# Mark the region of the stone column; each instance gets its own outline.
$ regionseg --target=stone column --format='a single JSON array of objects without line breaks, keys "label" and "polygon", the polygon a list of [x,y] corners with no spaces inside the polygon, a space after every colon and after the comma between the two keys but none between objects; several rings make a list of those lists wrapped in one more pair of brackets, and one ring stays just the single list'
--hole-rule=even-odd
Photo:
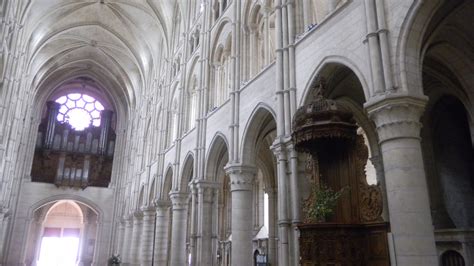
[{"label": "stone column", "polygon": [[169,226],[169,215],[170,201],[159,200],[155,201],[156,211],[156,219],[155,238],[154,261],[153,265],[168,265],[168,256]]},{"label": "stone column", "polygon": [[214,196],[214,192],[217,187],[217,183],[202,180],[195,182],[198,190],[198,230],[196,238],[197,238],[197,252],[196,265],[211,265],[214,257],[212,246],[212,217],[213,213],[212,208],[212,204]]},{"label": "stone column", "polygon": [[197,237],[196,239],[197,231],[197,204],[198,200],[197,196],[198,196],[196,187],[195,183],[191,183],[190,185],[191,193],[191,204],[190,209],[191,207],[190,236],[189,251],[191,256],[190,265],[196,265],[197,245]]},{"label": "stone column", "polygon": [[122,258],[123,256],[122,251],[123,247],[125,230],[125,221],[121,219],[120,220],[118,223],[118,235],[117,240],[118,242],[116,243],[115,252],[113,253],[119,254]]},{"label": "stone column", "polygon": [[276,231],[277,227],[275,221],[276,221],[275,217],[277,212],[276,209],[277,206],[276,201],[276,190],[273,188],[266,188],[265,191],[268,196],[268,234],[268,263],[271,265],[278,265],[277,256],[277,236]]},{"label": "stone column", "polygon": [[130,250],[130,256],[129,261],[131,265],[138,265],[139,260],[138,258],[138,254],[139,248],[141,241],[140,242],[141,229],[143,222],[143,216],[142,212],[138,211],[136,211],[133,216],[133,223],[132,236]]},{"label": "stone column", "polygon": [[253,212],[252,203],[253,199],[252,194],[252,190],[256,172],[256,168],[252,167],[239,165],[229,165],[224,169],[230,178],[230,183],[232,203],[231,227],[232,229],[232,241],[231,252],[232,256],[231,265],[239,266],[242,265],[252,265],[253,263],[252,249],[253,229],[252,218]]},{"label": "stone column", "polygon": [[289,218],[288,202],[289,204],[288,193],[289,195],[288,186],[288,169],[287,164],[288,164],[286,152],[284,148],[282,143],[277,142],[273,144],[272,149],[277,159],[277,173],[278,205],[277,203],[278,209],[278,261],[279,265],[284,266],[290,265],[290,260],[289,233],[291,222]]},{"label": "stone column", "polygon": [[387,98],[375,103],[366,106],[369,115],[375,122],[379,137],[384,168],[390,221],[393,238],[394,253],[397,265],[438,265],[438,259],[435,245],[434,232],[431,215],[428,191],[423,162],[420,140],[421,123],[419,121],[424,109],[427,100],[408,96]]},{"label": "stone column", "polygon": [[171,242],[171,246],[170,265],[177,265],[175,266],[187,265],[186,239],[187,225],[187,217],[188,197],[188,193],[172,192],[170,196],[172,204],[172,225]]},{"label": "stone column", "polygon": [[155,214],[155,209],[152,205],[140,208],[143,214],[143,221],[141,234],[141,238],[140,259],[140,265],[152,265],[153,245],[154,238]]},{"label": "stone column", "polygon": [[132,238],[133,222],[132,216],[127,216],[129,217],[124,218],[125,225],[124,234],[124,240],[122,244],[121,245],[121,249],[120,251],[122,255],[123,263],[126,264],[130,262],[131,250],[131,245],[130,243]]}]

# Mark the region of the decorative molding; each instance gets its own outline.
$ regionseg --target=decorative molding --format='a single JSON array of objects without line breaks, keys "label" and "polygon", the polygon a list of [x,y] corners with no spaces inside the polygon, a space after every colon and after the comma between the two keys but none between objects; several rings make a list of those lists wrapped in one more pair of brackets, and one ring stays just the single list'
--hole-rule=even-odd
[{"label": "decorative molding", "polygon": [[230,179],[230,187],[232,192],[236,191],[247,190],[252,190],[255,179],[255,176],[257,172],[255,167],[237,164],[231,164],[224,167],[225,173],[229,175]]},{"label": "decorative molding", "polygon": [[426,98],[420,98],[409,96],[400,96],[398,97],[387,97],[375,103],[370,103],[365,106],[370,118],[375,122],[379,137],[379,143],[400,138],[413,138],[420,139],[420,130],[422,126],[420,122],[420,118],[424,111],[427,100]]},{"label": "decorative molding", "polygon": [[172,209],[175,210],[186,210],[188,206],[189,198],[189,193],[173,192],[170,193],[170,197],[172,204]]}]

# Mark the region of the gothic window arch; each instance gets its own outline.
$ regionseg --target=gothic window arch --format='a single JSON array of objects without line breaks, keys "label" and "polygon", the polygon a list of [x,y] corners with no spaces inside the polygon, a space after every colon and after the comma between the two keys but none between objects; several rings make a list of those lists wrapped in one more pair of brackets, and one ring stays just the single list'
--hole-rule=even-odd
[{"label": "gothic window arch", "polygon": [[188,116],[187,130],[189,130],[193,128],[195,124],[195,121],[197,117],[198,108],[198,84],[196,75],[193,75],[190,81],[190,82],[187,93],[188,106],[188,113],[187,118]]},{"label": "gothic window arch", "polygon": [[247,27],[249,31],[248,36],[249,53],[248,57],[249,59],[248,63],[249,65],[248,69],[250,78],[259,73],[263,68],[272,62],[275,58],[275,16],[273,7],[271,5],[265,6],[257,4],[251,8],[248,14],[249,19]]},{"label": "gothic window arch", "polygon": [[178,136],[179,120],[179,91],[176,87],[175,92],[173,98],[171,102],[170,115],[170,124],[169,122],[170,128],[170,137],[169,139],[170,143],[168,144],[172,145],[175,140],[176,140]]},{"label": "gothic window arch", "polygon": [[216,50],[214,54],[213,69],[213,80],[210,103],[210,109],[211,111],[224,103],[228,99],[231,87],[231,41],[232,37],[229,33],[223,44],[218,45]]}]

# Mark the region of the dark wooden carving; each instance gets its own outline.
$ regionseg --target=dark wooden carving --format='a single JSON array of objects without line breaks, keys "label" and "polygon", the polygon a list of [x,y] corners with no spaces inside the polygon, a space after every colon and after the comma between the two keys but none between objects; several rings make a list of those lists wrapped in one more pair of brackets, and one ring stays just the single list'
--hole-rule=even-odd
[{"label": "dark wooden carving", "polygon": [[346,224],[322,223],[320,224],[304,224],[299,226],[300,234],[300,247],[301,265],[306,266],[316,266],[339,265],[349,266],[353,265],[362,266],[385,266],[389,265],[389,254],[387,244],[387,237],[388,223],[355,224],[357,225]]},{"label": "dark wooden carving", "polygon": [[390,226],[381,217],[383,206],[383,201],[381,189],[378,185],[368,185],[366,179],[365,168],[368,158],[368,149],[364,143],[363,137],[356,133],[357,126],[352,117],[352,113],[341,106],[335,101],[324,98],[324,80],[320,80],[318,92],[312,102],[301,108],[295,114],[292,137],[297,151],[309,153],[305,167],[307,176],[310,176],[311,186],[319,186],[322,182],[335,191],[347,188],[345,193],[340,197],[333,215],[321,223],[310,219],[308,212],[312,205],[315,195],[311,194],[303,203],[302,210],[303,224],[299,226],[300,232],[300,243],[301,265],[390,265],[389,260],[386,236]]}]

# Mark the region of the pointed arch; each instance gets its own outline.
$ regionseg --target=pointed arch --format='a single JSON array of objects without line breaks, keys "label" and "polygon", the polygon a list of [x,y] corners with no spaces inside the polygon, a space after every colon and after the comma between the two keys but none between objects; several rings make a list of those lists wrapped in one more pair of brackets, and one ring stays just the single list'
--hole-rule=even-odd
[{"label": "pointed arch", "polygon": [[138,199],[138,203],[137,207],[138,209],[142,207],[143,205],[144,207],[145,201],[145,186],[143,183],[140,187]]},{"label": "pointed arch", "polygon": [[256,155],[257,149],[256,145],[260,137],[264,137],[260,134],[267,134],[269,130],[273,130],[272,126],[276,127],[276,114],[271,107],[264,103],[259,103],[254,109],[247,122],[243,135],[243,139],[240,152],[242,161],[245,165],[251,164],[256,162]]},{"label": "pointed arch", "polygon": [[189,182],[194,178],[194,156],[192,152],[187,152],[189,153],[185,156],[184,163],[181,173],[180,183],[176,185],[177,189],[181,192],[185,192],[189,190],[188,187]]},{"label": "pointed arch", "polygon": [[163,200],[169,200],[169,192],[170,192],[172,188],[173,172],[173,168],[171,164],[169,164],[166,169],[165,173],[163,177],[161,189],[160,194],[160,199]]},{"label": "pointed arch", "polygon": [[227,163],[229,156],[228,146],[228,142],[224,134],[217,132],[211,142],[208,154],[207,156],[205,174],[205,179],[216,181],[220,171],[223,171],[223,166]]},{"label": "pointed arch", "polygon": [[155,193],[155,185],[156,179],[154,175],[152,179],[153,180],[151,180],[149,189],[148,198],[148,203],[150,206],[153,202],[156,196]]},{"label": "pointed arch", "polygon": [[318,80],[319,77],[324,77],[327,79],[330,75],[334,75],[339,69],[343,69],[350,70],[356,77],[360,85],[361,89],[358,93],[359,93],[358,98],[363,98],[365,103],[365,100],[370,98],[372,94],[371,93],[367,82],[362,72],[356,63],[346,57],[334,55],[330,55],[323,58],[307,82],[305,86],[299,102],[298,106],[302,106],[309,98],[313,88]]}]

